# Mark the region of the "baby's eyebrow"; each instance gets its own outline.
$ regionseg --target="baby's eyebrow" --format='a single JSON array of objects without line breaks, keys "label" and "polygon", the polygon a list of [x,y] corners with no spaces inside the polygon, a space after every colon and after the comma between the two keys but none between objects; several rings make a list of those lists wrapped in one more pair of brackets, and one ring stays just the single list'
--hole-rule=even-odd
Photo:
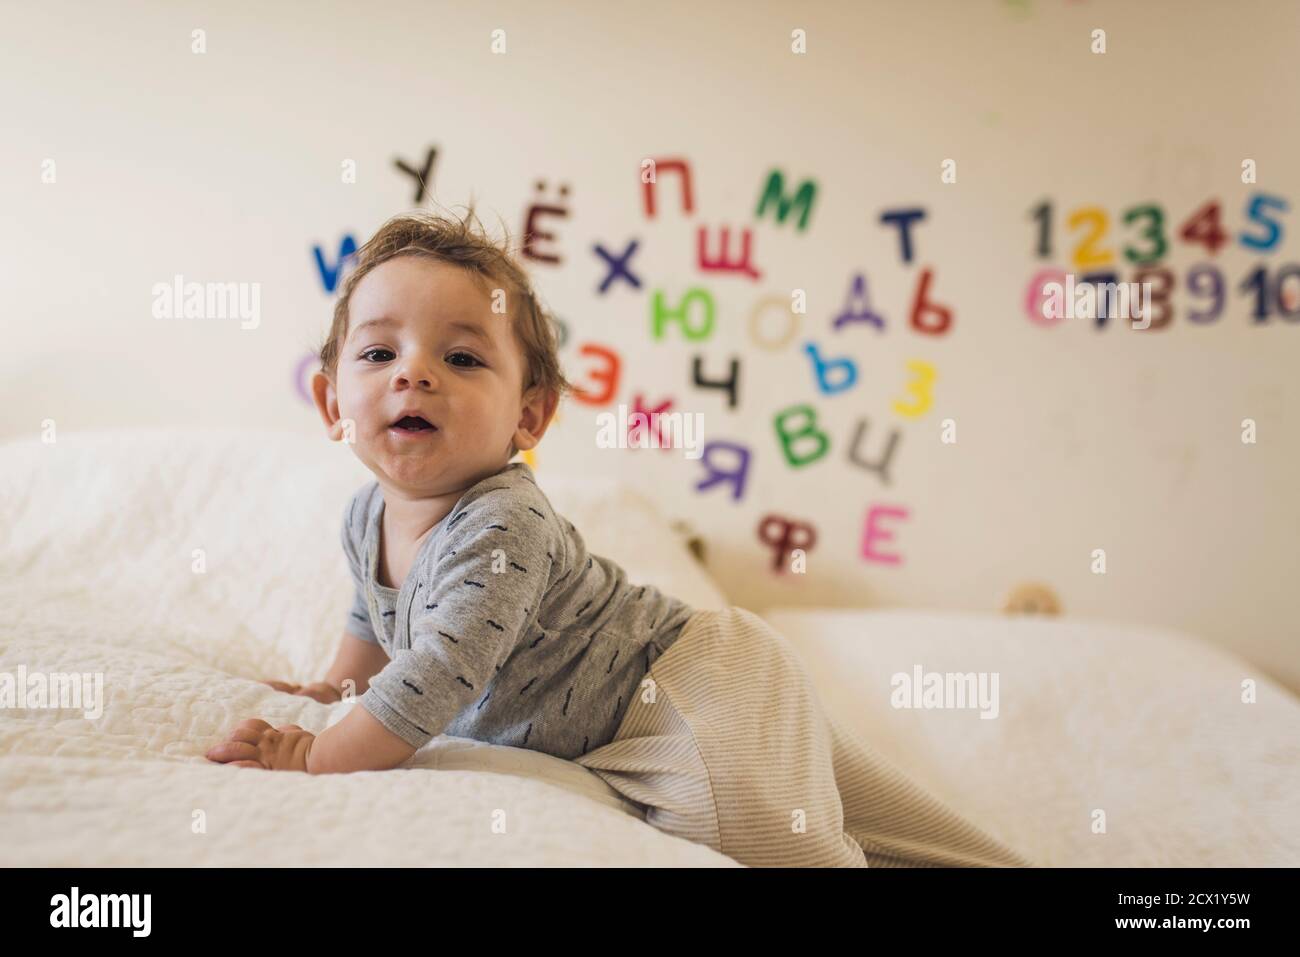
[{"label": "baby's eyebrow", "polygon": [[448,328],[462,330],[476,337],[489,348],[496,346],[489,333],[480,326],[472,322],[464,320],[452,320],[447,323]]},{"label": "baby's eyebrow", "polygon": [[351,335],[358,335],[367,328],[374,327],[396,325],[398,324],[396,320],[390,317],[380,317],[367,320],[359,324],[351,330]]},{"label": "baby's eyebrow", "polygon": [[[467,320],[451,320],[446,323],[446,328],[464,331],[477,338],[487,346],[492,348],[495,344],[489,333],[479,325]],[[395,318],[385,316],[366,320],[352,329],[350,335],[359,336],[366,328],[375,327],[401,325]]]}]

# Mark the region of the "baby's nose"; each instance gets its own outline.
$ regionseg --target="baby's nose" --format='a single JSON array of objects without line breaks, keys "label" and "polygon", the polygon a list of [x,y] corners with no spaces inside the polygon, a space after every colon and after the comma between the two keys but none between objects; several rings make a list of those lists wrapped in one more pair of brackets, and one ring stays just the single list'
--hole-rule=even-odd
[{"label": "baby's nose", "polygon": [[417,386],[423,388],[431,388],[434,384],[434,377],[428,367],[421,363],[414,363],[399,369],[397,373],[397,381],[410,386]]}]

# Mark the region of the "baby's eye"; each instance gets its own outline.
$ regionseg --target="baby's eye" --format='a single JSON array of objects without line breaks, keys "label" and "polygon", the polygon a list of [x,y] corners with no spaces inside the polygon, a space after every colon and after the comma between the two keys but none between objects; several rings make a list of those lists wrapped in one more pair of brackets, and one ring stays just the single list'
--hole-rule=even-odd
[{"label": "baby's eye", "polygon": [[[365,351],[360,355],[364,359],[376,353],[386,353],[391,356],[392,354],[391,350],[380,348],[376,348]],[[384,359],[374,360],[372,361],[388,361]]]},{"label": "baby's eye", "polygon": [[466,366],[461,365],[461,367],[466,367],[471,368],[475,365],[482,365],[482,363],[474,356],[466,352],[460,351],[448,355],[448,360],[458,356],[464,357],[471,360],[472,365]]}]

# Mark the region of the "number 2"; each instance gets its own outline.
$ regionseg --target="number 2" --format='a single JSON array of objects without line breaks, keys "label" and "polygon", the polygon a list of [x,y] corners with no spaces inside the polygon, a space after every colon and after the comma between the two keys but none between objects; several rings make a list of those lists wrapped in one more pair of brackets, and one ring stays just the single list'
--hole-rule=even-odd
[{"label": "number 2", "polygon": [[1114,256],[1112,250],[1101,250],[1094,248],[1106,233],[1109,222],[1107,214],[1101,207],[1082,207],[1070,215],[1067,225],[1071,231],[1081,226],[1091,226],[1091,230],[1081,239],[1074,252],[1073,261],[1077,269],[1109,265],[1113,262]]}]

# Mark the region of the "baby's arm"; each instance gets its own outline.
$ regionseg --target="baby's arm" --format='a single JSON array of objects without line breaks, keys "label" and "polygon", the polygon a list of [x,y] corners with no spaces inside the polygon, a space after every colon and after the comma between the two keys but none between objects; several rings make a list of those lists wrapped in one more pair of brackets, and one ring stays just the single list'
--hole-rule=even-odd
[{"label": "baby's arm", "polygon": [[355,683],[354,694],[359,696],[368,690],[370,679],[389,663],[388,655],[379,644],[359,638],[345,630],[334,661],[324,679],[325,683],[339,690],[341,697],[344,681],[350,679]]},{"label": "baby's arm", "polygon": [[301,686],[293,683],[277,681],[262,682],[278,691],[310,697],[319,702],[328,704],[343,700],[343,681],[350,679],[354,682],[354,696],[361,696],[368,688],[370,679],[388,663],[389,657],[377,643],[363,640],[345,630],[334,660],[323,681]]},{"label": "baby's arm", "polygon": [[[241,766],[258,766],[274,770],[292,770],[319,773],[390,769],[404,763],[417,749],[389,731],[362,707],[354,707],[342,720],[317,736],[294,725],[275,728],[260,719],[249,719],[232,731],[229,739],[210,748],[207,753],[208,759],[220,763],[232,762]],[[358,694],[368,690],[369,680],[388,663],[388,656],[376,643],[364,641],[346,631],[325,681],[303,687],[285,686],[278,689],[307,695],[325,703],[340,700],[343,681],[350,679],[356,683]]]},{"label": "baby's arm", "polygon": [[391,769],[403,763],[418,750],[388,730],[364,708],[354,706],[344,719],[316,736],[310,745],[306,758],[306,770],[311,774]]}]

